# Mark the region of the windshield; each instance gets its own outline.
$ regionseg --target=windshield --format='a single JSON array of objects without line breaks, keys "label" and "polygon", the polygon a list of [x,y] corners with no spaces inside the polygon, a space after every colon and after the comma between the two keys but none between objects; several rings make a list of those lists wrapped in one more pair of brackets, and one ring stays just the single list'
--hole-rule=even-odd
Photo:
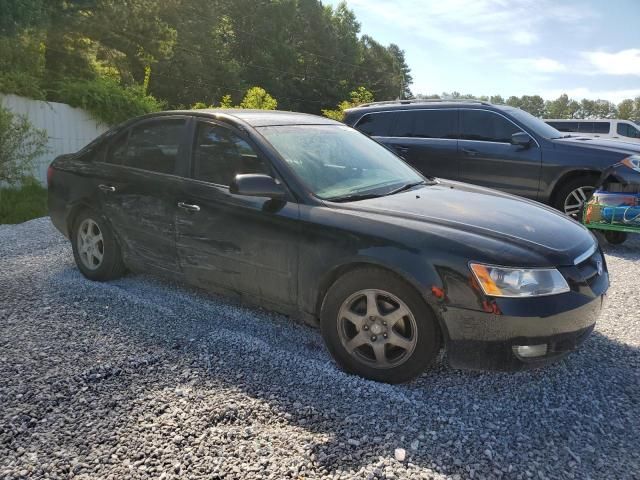
[{"label": "windshield", "polygon": [[534,116],[523,110],[516,108],[509,108],[508,112],[514,117],[538,135],[548,139],[567,137],[568,135],[564,134],[555,128],[549,125],[539,118]]},{"label": "windshield", "polygon": [[274,147],[294,171],[317,197],[327,200],[337,200],[343,197],[347,198],[388,195],[401,188],[426,182],[424,178],[387,149],[354,129],[340,125],[292,125],[261,127],[257,129]]}]

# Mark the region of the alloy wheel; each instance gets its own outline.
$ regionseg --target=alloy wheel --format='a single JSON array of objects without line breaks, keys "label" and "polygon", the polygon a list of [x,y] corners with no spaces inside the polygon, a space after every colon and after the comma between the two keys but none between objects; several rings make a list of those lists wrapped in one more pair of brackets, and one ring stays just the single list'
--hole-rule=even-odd
[{"label": "alloy wheel", "polygon": [[564,213],[569,216],[577,219],[584,204],[591,196],[595,189],[593,186],[582,186],[571,191],[564,201]]},{"label": "alloy wheel", "polygon": [[94,220],[87,218],[80,225],[77,236],[77,248],[80,259],[85,267],[91,270],[96,270],[101,266],[104,255],[104,241],[102,233],[98,225]]},{"label": "alloy wheel", "polygon": [[395,367],[405,362],[412,354],[417,344],[418,334],[416,322],[412,312],[398,297],[382,290],[374,289],[367,289],[356,292],[345,300],[340,308],[338,322],[338,332],[342,345],[347,351],[361,362],[373,367],[382,369]]}]

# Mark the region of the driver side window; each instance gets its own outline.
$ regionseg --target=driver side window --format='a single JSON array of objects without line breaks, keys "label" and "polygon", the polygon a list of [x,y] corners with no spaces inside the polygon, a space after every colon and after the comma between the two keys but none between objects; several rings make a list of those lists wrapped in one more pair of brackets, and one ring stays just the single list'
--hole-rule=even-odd
[{"label": "driver side window", "polygon": [[201,122],[198,124],[193,156],[193,178],[199,180],[223,186],[229,186],[237,174],[247,174],[254,173],[271,174],[267,165],[247,142],[228,128],[213,124]]},{"label": "driver side window", "polygon": [[510,143],[512,135],[522,131],[517,126],[501,116],[492,112],[483,110],[462,110],[461,131],[461,139],[466,140],[472,140],[489,142]]}]

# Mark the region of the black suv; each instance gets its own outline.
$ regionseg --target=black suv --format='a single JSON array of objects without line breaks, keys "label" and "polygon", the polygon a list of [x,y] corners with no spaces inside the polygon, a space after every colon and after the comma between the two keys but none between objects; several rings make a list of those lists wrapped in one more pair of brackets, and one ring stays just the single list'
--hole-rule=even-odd
[{"label": "black suv", "polygon": [[388,146],[424,174],[481,185],[544,202],[574,216],[579,212],[583,202],[591,193],[602,171],[607,167],[632,154],[640,152],[640,145],[583,137],[560,132],[543,121],[520,109],[477,101],[447,101],[400,100],[367,104],[345,111],[345,122]]}]

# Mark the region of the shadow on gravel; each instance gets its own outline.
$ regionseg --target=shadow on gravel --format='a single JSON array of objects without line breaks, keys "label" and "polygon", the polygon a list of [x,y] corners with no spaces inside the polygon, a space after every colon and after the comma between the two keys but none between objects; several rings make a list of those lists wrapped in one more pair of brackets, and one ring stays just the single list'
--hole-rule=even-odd
[{"label": "shadow on gravel", "polygon": [[[326,473],[338,473],[373,466],[373,475],[384,476],[386,467],[392,465],[396,474],[400,464],[393,459],[395,448],[405,448],[407,453],[406,468],[426,468],[445,475],[516,478],[574,478],[633,477],[639,470],[640,443],[635,433],[640,427],[640,350],[595,332],[582,349],[555,365],[537,370],[510,374],[455,371],[439,363],[412,384],[393,386],[375,383],[339,371],[324,348],[319,332],[282,316],[242,306],[215,296],[143,276],[131,276],[105,285],[84,281],[73,267],[54,273],[51,280],[68,306],[79,305],[107,332],[111,328],[144,345],[151,343],[160,355],[177,355],[204,372],[192,386],[202,390],[226,388],[237,389],[266,405],[290,424],[309,432],[324,434],[325,441],[314,441],[307,455]],[[251,425],[251,412],[245,418],[224,404],[204,425]],[[183,380],[176,374],[176,387]]]},{"label": "shadow on gravel", "polygon": [[623,259],[634,260],[638,260],[640,257],[640,234],[630,234],[626,242],[620,245],[610,245],[599,233],[597,236],[604,251],[607,256],[615,257]]}]

